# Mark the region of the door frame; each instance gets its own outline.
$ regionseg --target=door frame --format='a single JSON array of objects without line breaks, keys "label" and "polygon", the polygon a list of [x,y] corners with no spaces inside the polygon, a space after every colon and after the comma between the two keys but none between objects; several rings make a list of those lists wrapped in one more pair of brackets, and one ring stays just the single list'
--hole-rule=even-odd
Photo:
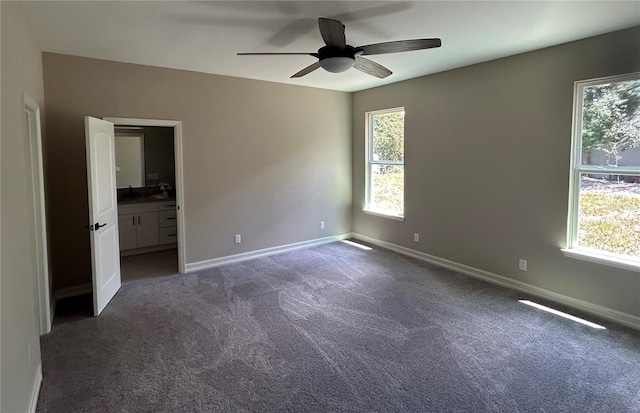
[{"label": "door frame", "polygon": [[33,205],[34,230],[36,251],[35,261],[36,265],[36,274],[34,282],[36,291],[35,301],[40,331],[40,336],[49,333],[52,327],[52,315],[54,311],[51,305],[56,302],[51,299],[51,282],[49,269],[45,196],[41,126],[39,105],[30,96],[23,92],[23,124],[25,128],[24,132],[27,136],[29,169],[30,174],[29,179]]},{"label": "door frame", "polygon": [[136,126],[143,127],[147,126],[166,127],[172,127],[174,132],[174,156],[176,189],[178,248],[178,270],[180,274],[186,273],[186,265],[184,213],[185,208],[184,197],[183,160],[182,149],[182,121],[170,120],[148,119],[113,117],[103,117],[102,119],[110,122],[117,126]]}]

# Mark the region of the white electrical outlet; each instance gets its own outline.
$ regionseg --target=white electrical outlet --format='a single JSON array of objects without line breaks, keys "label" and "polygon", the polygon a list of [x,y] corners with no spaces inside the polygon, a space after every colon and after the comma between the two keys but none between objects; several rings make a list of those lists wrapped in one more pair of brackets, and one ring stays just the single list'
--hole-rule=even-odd
[{"label": "white electrical outlet", "polygon": [[414,233],[414,242],[419,242],[420,240],[420,234],[418,233]]},{"label": "white electrical outlet", "polygon": [[527,271],[527,267],[528,265],[527,260],[521,259],[519,259],[519,270],[523,271]]},{"label": "white electrical outlet", "polygon": [[325,229],[325,221],[320,221],[320,228],[321,230]]},{"label": "white electrical outlet", "polygon": [[235,234],[234,237],[234,243],[236,244],[240,244],[241,242],[241,234]]}]

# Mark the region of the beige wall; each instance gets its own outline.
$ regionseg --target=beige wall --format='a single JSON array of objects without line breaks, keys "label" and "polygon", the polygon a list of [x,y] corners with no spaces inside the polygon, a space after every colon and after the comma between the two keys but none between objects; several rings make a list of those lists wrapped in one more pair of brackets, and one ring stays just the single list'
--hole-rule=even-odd
[{"label": "beige wall", "polygon": [[[85,149],[83,119],[84,115],[179,120],[183,122],[183,136],[186,239],[186,262],[190,263],[348,232],[351,227],[351,95],[346,93],[159,68],[45,53],[43,58],[48,130],[46,153],[49,158],[47,171],[50,218],[52,269],[56,289],[90,282],[89,236],[84,227],[88,221]],[[242,244],[234,245],[232,236],[237,233],[242,233]],[[319,230],[319,220],[326,220],[326,230]]]},{"label": "beige wall", "polygon": [[[0,261],[1,271],[1,343],[0,347],[1,369],[1,391],[0,412],[25,412],[28,408],[31,394],[40,365],[39,330],[36,317],[34,288],[36,269],[34,264],[35,246],[33,211],[33,199],[29,192],[30,162],[27,156],[27,144],[23,127],[23,112],[22,92],[24,91],[39,104],[41,111],[44,111],[44,98],[41,53],[19,3],[2,1],[0,5],[1,15],[1,179],[1,257]],[[29,346],[33,353],[29,363]]]},{"label": "beige wall", "polygon": [[[581,41],[355,93],[353,111],[353,184],[354,232],[421,251],[636,316],[640,316],[640,277],[637,273],[563,257],[560,249],[566,244],[566,235],[573,90],[574,81],[640,70],[640,27]],[[406,221],[400,222],[365,214],[361,211],[364,201],[364,112],[398,106],[406,107],[405,145],[406,151]],[[528,259],[529,272],[518,271],[518,258]],[[413,232],[421,233],[421,243],[413,243]]]}]

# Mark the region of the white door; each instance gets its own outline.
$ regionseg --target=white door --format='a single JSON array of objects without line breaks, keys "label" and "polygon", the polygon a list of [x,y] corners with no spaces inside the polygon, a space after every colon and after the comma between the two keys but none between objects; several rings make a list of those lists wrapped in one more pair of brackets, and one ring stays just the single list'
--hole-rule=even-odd
[{"label": "white door", "polygon": [[94,315],[98,316],[121,287],[119,248],[117,197],[116,190],[114,125],[106,121],[90,117],[85,117],[85,125],[87,160],[89,215],[89,224],[91,243]]}]

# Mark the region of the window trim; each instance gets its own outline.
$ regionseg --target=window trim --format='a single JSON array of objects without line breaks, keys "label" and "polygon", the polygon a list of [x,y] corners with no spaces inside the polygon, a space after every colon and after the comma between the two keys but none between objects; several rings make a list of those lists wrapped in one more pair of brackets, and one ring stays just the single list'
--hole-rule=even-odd
[{"label": "window trim", "polygon": [[561,250],[566,257],[601,264],[633,271],[640,272],[640,260],[636,260],[614,254],[611,254],[597,250],[584,247],[576,247],[574,248],[563,248]]},{"label": "window trim", "polygon": [[[373,122],[373,116],[382,114],[400,112],[406,113],[404,106],[379,110],[365,112],[365,195],[364,206],[362,209],[363,213],[400,221],[405,221],[404,210],[402,214],[393,214],[386,211],[382,211],[370,208],[371,198],[371,165],[400,165],[405,166],[405,155],[403,152],[403,161],[378,161],[372,160],[373,156],[372,138]],[[403,184],[403,205],[405,205],[406,197]],[[406,168],[404,171],[406,177]]]},{"label": "window trim", "polygon": [[580,185],[580,176],[584,173],[623,175],[633,175],[640,174],[640,167],[614,167],[591,165],[582,165],[582,125],[584,98],[584,91],[586,87],[608,83],[613,83],[640,79],[640,71],[626,74],[603,77],[574,82],[571,152],[569,184],[569,193],[566,248],[560,249],[566,257],[578,259],[635,271],[640,271],[640,259],[581,246],[578,245],[579,198]]}]

